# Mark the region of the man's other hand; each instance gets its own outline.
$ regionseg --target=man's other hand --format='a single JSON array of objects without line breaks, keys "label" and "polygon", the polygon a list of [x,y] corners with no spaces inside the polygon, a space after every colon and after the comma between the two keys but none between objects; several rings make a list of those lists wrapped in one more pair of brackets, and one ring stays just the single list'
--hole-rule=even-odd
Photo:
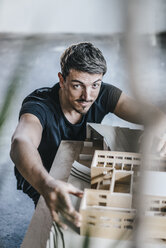
[{"label": "man's other hand", "polygon": [[[144,133],[139,137],[138,143],[142,146],[145,141],[146,140],[143,140],[148,138],[149,143],[145,142],[147,143],[145,144],[150,146],[150,151],[155,152],[156,152],[162,157],[166,157],[166,133],[161,136],[160,134],[160,137],[156,135],[155,136],[155,131],[152,135],[152,132],[150,135],[148,134],[150,137],[151,138],[147,137]],[[142,147],[140,148],[140,152],[142,151]]]},{"label": "man's other hand", "polygon": [[158,144],[157,150],[160,154],[161,157],[166,157],[166,134],[164,134],[160,139],[159,143]]}]

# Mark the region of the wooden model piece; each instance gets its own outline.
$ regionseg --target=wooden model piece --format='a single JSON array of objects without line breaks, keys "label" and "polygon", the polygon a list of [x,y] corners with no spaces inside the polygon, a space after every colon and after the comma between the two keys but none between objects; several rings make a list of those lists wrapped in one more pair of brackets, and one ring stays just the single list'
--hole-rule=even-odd
[{"label": "wooden model piece", "polygon": [[113,170],[129,171],[133,171],[134,173],[134,177],[136,177],[139,173],[141,161],[141,157],[140,154],[136,153],[116,152],[110,151],[96,150],[92,161],[91,168],[91,184],[93,189],[97,183],[104,182],[104,180],[110,177],[111,179]]},{"label": "wooden model piece", "polygon": [[[109,192],[105,193],[100,190],[95,190],[99,192],[94,192],[94,190],[86,189],[84,193],[84,196],[82,200],[80,210],[83,220],[80,231],[81,231],[81,235],[88,235],[96,237],[108,238],[115,239],[127,239],[131,238],[132,231],[134,227],[133,224],[134,224],[135,210],[130,208],[126,208],[120,207],[121,208],[113,207],[109,206],[111,198]],[[91,200],[92,194],[94,198],[96,204],[91,205],[92,201]],[[99,198],[99,201],[96,199]],[[122,201],[123,203],[126,201]]]},{"label": "wooden model piece", "polygon": [[139,154],[121,152],[103,151],[95,151],[91,167],[91,184],[94,189],[86,189],[81,203],[80,210],[83,220],[80,231],[82,236],[87,234],[92,236],[115,239],[131,239],[132,233],[134,226],[135,210],[132,205],[132,192],[134,171],[137,172],[140,165],[141,158]]},{"label": "wooden model piece", "polygon": [[162,239],[166,239],[166,196],[165,197],[161,196],[144,195],[143,199],[144,205],[144,216],[145,214],[143,221],[144,227],[147,233],[147,237],[150,238]]},{"label": "wooden model piece", "polygon": [[133,195],[119,192],[115,192],[111,193],[111,191],[107,190],[103,190],[85,189],[84,196],[81,203],[80,210],[83,220],[80,231],[81,231],[81,235],[87,235],[98,237],[116,239],[131,239],[132,231],[134,227],[135,209],[131,209],[132,197]]},{"label": "wooden model piece", "polygon": [[[141,155],[137,153],[117,152],[112,151],[96,150],[92,161],[91,168],[91,189],[86,189],[80,208],[81,213],[83,218],[83,222],[80,230],[82,235],[86,235],[114,239],[129,239],[132,237],[132,233],[134,226],[135,212],[136,214],[135,203],[132,198],[134,184],[137,180],[141,164]],[[147,232],[147,238],[166,239],[166,197],[151,195],[143,195],[142,198],[143,205],[142,212],[142,216],[145,229]],[[161,160],[155,156],[155,159],[161,161],[164,167],[164,160]],[[152,155],[150,162],[154,157]]]}]

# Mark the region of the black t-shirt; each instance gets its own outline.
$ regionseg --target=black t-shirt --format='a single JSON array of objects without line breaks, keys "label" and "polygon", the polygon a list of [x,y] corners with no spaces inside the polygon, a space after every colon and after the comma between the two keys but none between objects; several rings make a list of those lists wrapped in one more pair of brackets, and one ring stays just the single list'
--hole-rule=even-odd
[{"label": "black t-shirt", "polygon": [[[60,87],[58,82],[51,88],[44,88],[38,89],[33,92],[24,99],[20,112],[19,116],[26,113],[30,113],[35,115],[39,119],[41,124],[43,128],[42,138],[38,149],[44,166],[49,172],[58,148],[60,144],[61,140],[85,140],[86,136],[86,126],[87,122],[95,123],[99,123],[103,120],[104,116],[110,112],[114,112],[114,110],[118,101],[122,91],[114,86],[106,83],[102,83],[98,97],[86,114],[82,118],[81,122],[77,124],[71,124],[66,118],[63,113],[60,105],[59,96],[59,91]],[[17,179],[18,183],[17,185],[18,189],[21,189],[31,197],[34,198],[34,192],[36,192],[25,180],[20,174],[15,167],[15,172]]]}]

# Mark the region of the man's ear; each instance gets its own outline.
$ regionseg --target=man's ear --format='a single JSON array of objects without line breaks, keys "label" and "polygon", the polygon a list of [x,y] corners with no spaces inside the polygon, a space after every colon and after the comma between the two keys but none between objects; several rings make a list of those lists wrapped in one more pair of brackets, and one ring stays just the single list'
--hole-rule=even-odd
[{"label": "man's ear", "polygon": [[62,73],[59,72],[58,74],[60,87],[63,88],[64,86],[64,79]]}]

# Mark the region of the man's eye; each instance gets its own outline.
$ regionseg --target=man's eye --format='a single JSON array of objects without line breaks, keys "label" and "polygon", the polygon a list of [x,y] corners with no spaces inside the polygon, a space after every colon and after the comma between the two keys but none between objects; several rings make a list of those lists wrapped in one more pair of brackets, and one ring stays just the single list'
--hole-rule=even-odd
[{"label": "man's eye", "polygon": [[95,83],[94,83],[92,87],[94,88],[92,89],[95,89],[99,87],[99,84]]},{"label": "man's eye", "polygon": [[79,89],[80,87],[79,83],[78,85],[73,85],[74,90],[75,89]]}]

